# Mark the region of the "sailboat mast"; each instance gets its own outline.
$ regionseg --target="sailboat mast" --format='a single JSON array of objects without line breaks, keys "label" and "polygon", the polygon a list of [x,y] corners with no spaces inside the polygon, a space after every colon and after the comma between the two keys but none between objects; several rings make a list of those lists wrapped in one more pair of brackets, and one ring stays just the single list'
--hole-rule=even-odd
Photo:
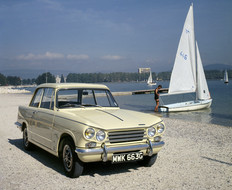
[{"label": "sailboat mast", "polygon": [[193,46],[194,44],[193,51],[193,73],[195,74],[194,78],[196,86],[196,102],[198,99],[198,92],[197,94],[198,88],[198,70],[196,50],[196,45],[195,34],[194,19],[193,4],[193,3],[191,4],[192,8],[192,19],[193,35]]}]

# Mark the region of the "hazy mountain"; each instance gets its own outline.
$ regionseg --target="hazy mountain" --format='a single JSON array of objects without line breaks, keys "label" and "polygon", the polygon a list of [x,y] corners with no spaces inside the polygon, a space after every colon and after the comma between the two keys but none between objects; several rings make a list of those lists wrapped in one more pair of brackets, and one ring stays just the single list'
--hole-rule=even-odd
[{"label": "hazy mountain", "polygon": [[223,70],[227,69],[228,70],[232,70],[232,65],[220,64],[212,64],[204,66],[204,69],[207,70]]}]

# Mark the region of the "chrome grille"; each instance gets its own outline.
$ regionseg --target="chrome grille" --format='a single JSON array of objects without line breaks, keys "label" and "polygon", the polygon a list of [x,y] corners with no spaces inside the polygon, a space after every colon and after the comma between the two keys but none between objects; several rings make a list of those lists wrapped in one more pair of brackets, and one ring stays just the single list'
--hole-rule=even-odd
[{"label": "chrome grille", "polygon": [[131,130],[127,131],[113,131],[108,133],[109,142],[112,143],[118,143],[127,142],[138,141],[142,141],[144,139],[145,131],[146,130]]}]

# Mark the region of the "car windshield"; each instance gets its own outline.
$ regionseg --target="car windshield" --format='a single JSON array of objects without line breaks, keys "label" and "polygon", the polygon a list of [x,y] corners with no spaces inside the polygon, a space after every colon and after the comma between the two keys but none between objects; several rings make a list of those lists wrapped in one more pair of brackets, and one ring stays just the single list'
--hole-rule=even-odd
[{"label": "car windshield", "polygon": [[64,108],[83,107],[118,107],[118,104],[117,104],[109,90],[101,89],[60,89],[57,94],[57,107],[60,108]]}]

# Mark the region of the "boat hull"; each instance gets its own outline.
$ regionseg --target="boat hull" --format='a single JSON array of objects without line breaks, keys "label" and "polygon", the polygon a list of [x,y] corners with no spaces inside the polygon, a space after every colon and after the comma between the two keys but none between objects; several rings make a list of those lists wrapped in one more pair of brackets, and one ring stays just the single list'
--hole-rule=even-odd
[{"label": "boat hull", "polygon": [[146,84],[150,86],[154,86],[158,83],[148,83]]},{"label": "boat hull", "polygon": [[178,103],[170,104],[162,106],[160,106],[160,110],[163,112],[176,112],[187,111],[191,111],[203,109],[208,108],[211,106],[212,100],[213,99],[207,99],[209,100],[204,100],[190,101]]}]

